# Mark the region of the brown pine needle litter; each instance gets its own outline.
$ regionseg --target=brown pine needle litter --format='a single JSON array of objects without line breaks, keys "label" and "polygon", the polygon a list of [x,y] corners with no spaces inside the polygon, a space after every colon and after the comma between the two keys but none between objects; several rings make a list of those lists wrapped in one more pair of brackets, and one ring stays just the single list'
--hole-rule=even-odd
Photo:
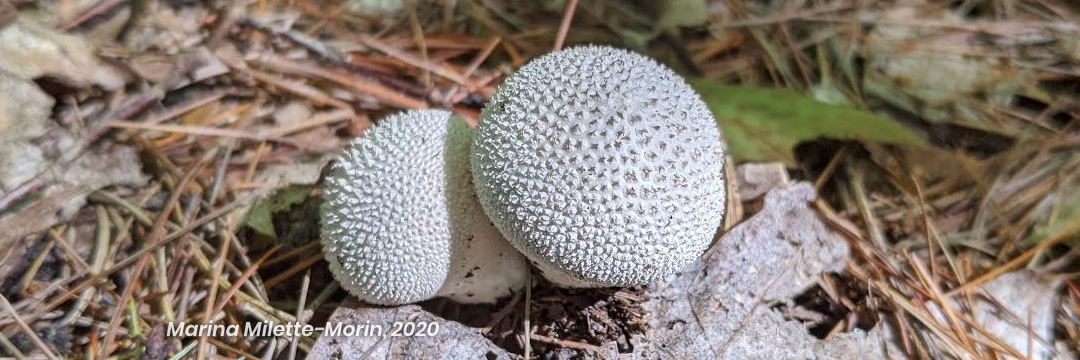
[{"label": "brown pine needle litter", "polygon": [[[886,327],[895,355],[906,358],[1045,359],[1041,349],[1074,356],[1080,343],[1080,7],[1067,0],[902,1],[814,0],[793,2],[748,0],[586,1],[441,0],[384,10],[362,0],[148,1],[96,0],[0,1],[0,39],[8,30],[49,46],[30,49],[11,41],[0,44],[0,84],[26,84],[41,91],[0,90],[0,105],[0,357],[129,359],[305,358],[320,337],[164,336],[171,322],[233,325],[260,322],[321,324],[350,297],[333,282],[318,240],[318,209],[324,170],[340,149],[386,115],[405,109],[446,108],[475,124],[484,105],[509,73],[534,57],[581,44],[609,44],[647,54],[689,78],[705,99],[737,99],[749,87],[791,90],[761,103],[711,105],[727,137],[732,164],[780,162],[794,181],[812,182],[818,194],[812,207],[855,254],[842,273],[825,275],[784,313],[822,339]],[[589,332],[616,322],[603,312],[582,320],[587,330],[570,331],[544,309],[572,298],[536,278],[528,289],[487,308],[460,307],[438,299],[420,304],[428,311],[456,320],[476,316],[475,331],[520,357],[535,359],[570,353],[587,359],[611,352],[597,339],[622,341],[645,332],[616,325],[618,336]],[[761,198],[740,198],[733,179],[726,229],[762,209]],[[1018,273],[1053,285],[1049,297],[1035,298],[1034,284],[1003,294],[994,285]],[[787,95],[860,111],[862,115],[797,107]],[[1019,324],[1011,334],[987,325],[987,314]],[[906,134],[895,133],[875,120],[901,125]],[[611,302],[641,303],[638,292]],[[1049,308],[1048,324],[1032,314]],[[727,344],[718,340],[712,349],[726,352]]]}]

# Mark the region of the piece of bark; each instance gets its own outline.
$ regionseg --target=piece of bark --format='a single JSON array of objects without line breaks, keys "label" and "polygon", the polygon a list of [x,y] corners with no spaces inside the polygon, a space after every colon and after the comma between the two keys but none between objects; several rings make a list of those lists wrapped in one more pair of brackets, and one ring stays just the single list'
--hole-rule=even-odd
[{"label": "piece of bark", "polygon": [[820,340],[810,335],[802,323],[786,319],[769,304],[785,303],[816,282],[822,273],[841,271],[849,254],[848,245],[825,225],[807,205],[814,196],[812,186],[804,182],[773,189],[766,197],[764,209],[750,219],[734,228],[699,260],[668,281],[651,286],[649,299],[642,305],[648,312],[649,329],[644,336],[635,338],[635,354],[623,354],[620,359],[665,359],[672,358],[695,359],[882,359],[876,333],[841,333],[829,340]]},{"label": "piece of bark", "polygon": [[[443,319],[414,305],[394,307],[371,307],[352,302],[339,307],[324,326],[351,325],[380,325],[383,330],[383,336],[361,334],[352,336],[321,336],[306,358],[310,360],[345,360],[364,359],[371,360],[446,359],[507,360],[515,358],[481,335],[478,330],[453,321]],[[432,336],[384,336],[390,333],[395,322],[412,323],[430,330],[430,325],[420,325],[421,323],[438,324],[437,333]]]}]

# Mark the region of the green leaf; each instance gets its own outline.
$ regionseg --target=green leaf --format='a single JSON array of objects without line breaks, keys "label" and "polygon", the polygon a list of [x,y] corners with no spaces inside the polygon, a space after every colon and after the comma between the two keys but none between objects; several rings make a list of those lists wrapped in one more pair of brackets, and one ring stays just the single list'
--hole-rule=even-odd
[{"label": "green leaf", "polygon": [[279,189],[270,195],[258,201],[247,215],[243,224],[261,235],[277,239],[278,235],[275,230],[273,219],[275,214],[290,209],[293,205],[300,204],[309,197],[311,187],[307,186],[294,185]]},{"label": "green leaf", "polygon": [[668,0],[660,2],[663,3],[655,28],[658,32],[679,27],[684,27],[697,26],[708,22],[708,6],[706,0]]},{"label": "green leaf", "polygon": [[884,116],[845,105],[832,105],[819,102],[792,90],[728,85],[706,79],[690,79],[689,83],[700,93],[719,123],[729,152],[738,161],[781,161],[791,166],[795,165],[794,147],[801,142],[823,138],[928,147],[926,140],[914,131]]},{"label": "green leaf", "polygon": [[603,2],[610,8],[609,15],[605,20],[605,25],[622,38],[624,45],[638,52],[645,52],[648,48],[648,43],[664,32],[682,27],[691,27],[705,25],[708,21],[708,5],[706,0],[664,0],[644,3],[640,7],[631,2],[609,1]]}]

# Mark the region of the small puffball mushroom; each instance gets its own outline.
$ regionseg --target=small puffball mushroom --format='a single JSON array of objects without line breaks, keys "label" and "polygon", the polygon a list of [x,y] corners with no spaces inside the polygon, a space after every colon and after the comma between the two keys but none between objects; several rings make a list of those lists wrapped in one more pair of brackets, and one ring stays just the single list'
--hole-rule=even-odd
[{"label": "small puffball mushroom", "polygon": [[321,214],[321,236],[326,258],[335,277],[343,287],[363,301],[383,305],[406,304],[440,296],[467,303],[490,303],[524,286],[527,268],[524,260],[491,224],[479,205],[471,179],[469,152],[473,131],[463,120],[444,110],[414,110],[386,117],[346,148],[343,154],[333,165],[327,178]]},{"label": "small puffball mushroom", "polygon": [[508,78],[499,88],[481,114],[473,146],[472,170],[482,206],[503,234],[553,282],[572,287],[632,286],[652,282],[683,268],[707,249],[723,219],[725,205],[724,157],[720,131],[704,101],[677,74],[645,56],[605,46],[578,47],[537,57]]}]

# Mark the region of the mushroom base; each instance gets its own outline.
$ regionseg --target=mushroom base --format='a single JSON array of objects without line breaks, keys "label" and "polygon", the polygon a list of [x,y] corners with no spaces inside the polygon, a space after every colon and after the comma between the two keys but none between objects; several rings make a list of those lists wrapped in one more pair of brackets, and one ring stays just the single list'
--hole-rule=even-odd
[{"label": "mushroom base", "polygon": [[525,285],[528,268],[524,257],[508,242],[503,237],[483,213],[478,202],[474,200],[468,213],[470,224],[467,235],[461,236],[453,244],[451,266],[445,282],[437,295],[462,304],[491,304],[522,289]]}]

